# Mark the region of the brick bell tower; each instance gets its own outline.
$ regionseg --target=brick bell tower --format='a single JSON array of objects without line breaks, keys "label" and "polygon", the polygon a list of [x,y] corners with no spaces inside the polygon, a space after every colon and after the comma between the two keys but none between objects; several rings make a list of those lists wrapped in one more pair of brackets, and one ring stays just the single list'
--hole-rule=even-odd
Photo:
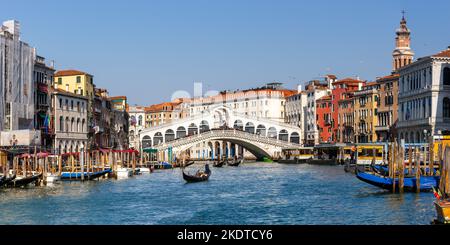
[{"label": "brick bell tower", "polygon": [[414,53],[411,49],[410,44],[411,39],[410,38],[410,31],[407,26],[407,23],[404,16],[405,12],[402,11],[403,16],[401,21],[400,26],[396,31],[396,47],[393,53],[393,71],[395,71],[402,67],[412,63]]}]

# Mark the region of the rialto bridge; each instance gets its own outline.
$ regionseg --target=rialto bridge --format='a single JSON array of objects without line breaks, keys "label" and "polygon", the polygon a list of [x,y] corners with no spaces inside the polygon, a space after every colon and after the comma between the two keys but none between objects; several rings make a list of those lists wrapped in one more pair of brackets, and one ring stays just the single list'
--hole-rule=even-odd
[{"label": "rialto bridge", "polygon": [[202,158],[207,159],[211,158],[241,156],[244,154],[244,149],[250,152],[258,158],[266,157],[271,158],[278,156],[283,148],[300,147],[300,128],[287,124],[275,121],[253,117],[237,113],[224,106],[220,106],[210,111],[206,111],[197,116],[176,120],[170,123],[146,129],[140,132],[140,138],[143,149],[152,148],[161,152],[170,150],[173,156],[178,156],[182,153],[195,148],[198,152],[191,158]]}]

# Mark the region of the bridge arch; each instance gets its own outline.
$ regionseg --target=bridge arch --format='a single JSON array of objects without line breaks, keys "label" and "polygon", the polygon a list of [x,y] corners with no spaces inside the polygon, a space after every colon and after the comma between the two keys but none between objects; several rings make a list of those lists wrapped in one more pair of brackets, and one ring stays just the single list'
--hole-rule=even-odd
[{"label": "bridge arch", "polygon": [[254,134],[255,132],[255,127],[253,123],[252,122],[248,122],[245,127],[245,130],[246,132]]},{"label": "bridge arch", "polygon": [[167,129],[169,130],[166,130],[164,138],[165,138],[165,142],[170,142],[175,140],[175,134],[173,130],[171,129]]},{"label": "bridge arch", "polygon": [[142,146],[143,148],[147,148],[152,146],[152,140],[150,136],[146,135],[145,137],[144,135],[142,142]]},{"label": "bridge arch", "polygon": [[195,123],[191,123],[188,128],[188,136],[195,135],[199,134],[198,133],[198,128],[196,124]]},{"label": "bridge arch", "polygon": [[176,134],[176,138],[178,139],[186,137],[187,133],[186,129],[184,128],[186,127],[181,126],[177,128]]},{"label": "bridge arch", "polygon": [[244,130],[244,126],[242,121],[240,120],[235,120],[233,128],[236,129],[243,131]]},{"label": "bridge arch", "polygon": [[158,145],[164,142],[164,140],[163,136],[161,132],[156,132],[158,133],[155,133],[153,141],[154,143],[154,145]]},{"label": "bridge arch", "polygon": [[277,131],[275,127],[271,127],[268,129],[267,136],[267,137],[275,139],[277,139]]},{"label": "bridge arch", "polygon": [[200,122],[200,133],[202,133],[210,130],[209,124],[208,121],[204,120]]},{"label": "bridge arch", "polygon": [[289,141],[289,134],[287,130],[283,129],[279,132],[279,140],[285,141]]},{"label": "bridge arch", "polygon": [[261,124],[257,126],[256,133],[257,135],[266,136],[266,127],[263,125]]},{"label": "bridge arch", "polygon": [[300,144],[300,136],[298,132],[292,132],[290,138],[290,142],[293,143]]}]

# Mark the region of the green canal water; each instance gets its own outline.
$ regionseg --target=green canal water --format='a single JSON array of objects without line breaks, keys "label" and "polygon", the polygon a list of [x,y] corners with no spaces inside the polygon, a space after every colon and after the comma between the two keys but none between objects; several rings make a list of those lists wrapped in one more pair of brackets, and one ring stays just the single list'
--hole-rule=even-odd
[{"label": "green canal water", "polygon": [[[392,194],[357,180],[354,175],[344,172],[342,166],[285,165],[260,162],[262,163],[246,163],[238,167],[211,168],[213,172],[208,182],[189,184],[185,184],[180,169],[158,171],[123,180],[105,180],[81,183],[77,182],[65,182],[52,186],[21,189],[0,189],[0,224],[363,224],[429,224],[435,217],[432,193],[407,193],[402,195]],[[203,166],[194,165],[189,168],[195,170]]]}]

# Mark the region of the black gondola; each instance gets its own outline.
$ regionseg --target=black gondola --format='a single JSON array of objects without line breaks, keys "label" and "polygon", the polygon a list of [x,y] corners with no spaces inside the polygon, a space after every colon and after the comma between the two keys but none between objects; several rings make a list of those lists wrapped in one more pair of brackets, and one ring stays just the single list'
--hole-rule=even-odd
[{"label": "black gondola", "polygon": [[4,179],[2,183],[0,183],[0,187],[1,187],[5,186],[16,178],[16,174],[12,175],[14,176],[7,177]]},{"label": "black gondola", "polygon": [[244,159],[242,158],[238,159],[237,159],[231,162],[227,162],[227,165],[230,166],[236,167],[240,165],[242,162],[243,164]]},{"label": "black gondola", "polygon": [[226,162],[224,161],[218,161],[213,163],[213,167],[220,168],[224,166]]},{"label": "black gondola", "polygon": [[40,174],[34,175],[26,177],[20,178],[16,178],[12,180],[9,183],[5,184],[9,187],[24,187],[27,185],[37,181],[42,175],[42,173]]},{"label": "black gondola", "polygon": [[194,161],[190,161],[186,163],[185,163],[184,167],[187,167],[194,164],[196,162]]},{"label": "black gondola", "polygon": [[193,175],[189,175],[184,172],[184,169],[182,169],[183,177],[184,180],[189,183],[192,183],[206,181],[208,180],[211,174],[211,171],[208,164],[206,164],[205,167],[205,171],[203,172],[197,172],[197,174]]}]

